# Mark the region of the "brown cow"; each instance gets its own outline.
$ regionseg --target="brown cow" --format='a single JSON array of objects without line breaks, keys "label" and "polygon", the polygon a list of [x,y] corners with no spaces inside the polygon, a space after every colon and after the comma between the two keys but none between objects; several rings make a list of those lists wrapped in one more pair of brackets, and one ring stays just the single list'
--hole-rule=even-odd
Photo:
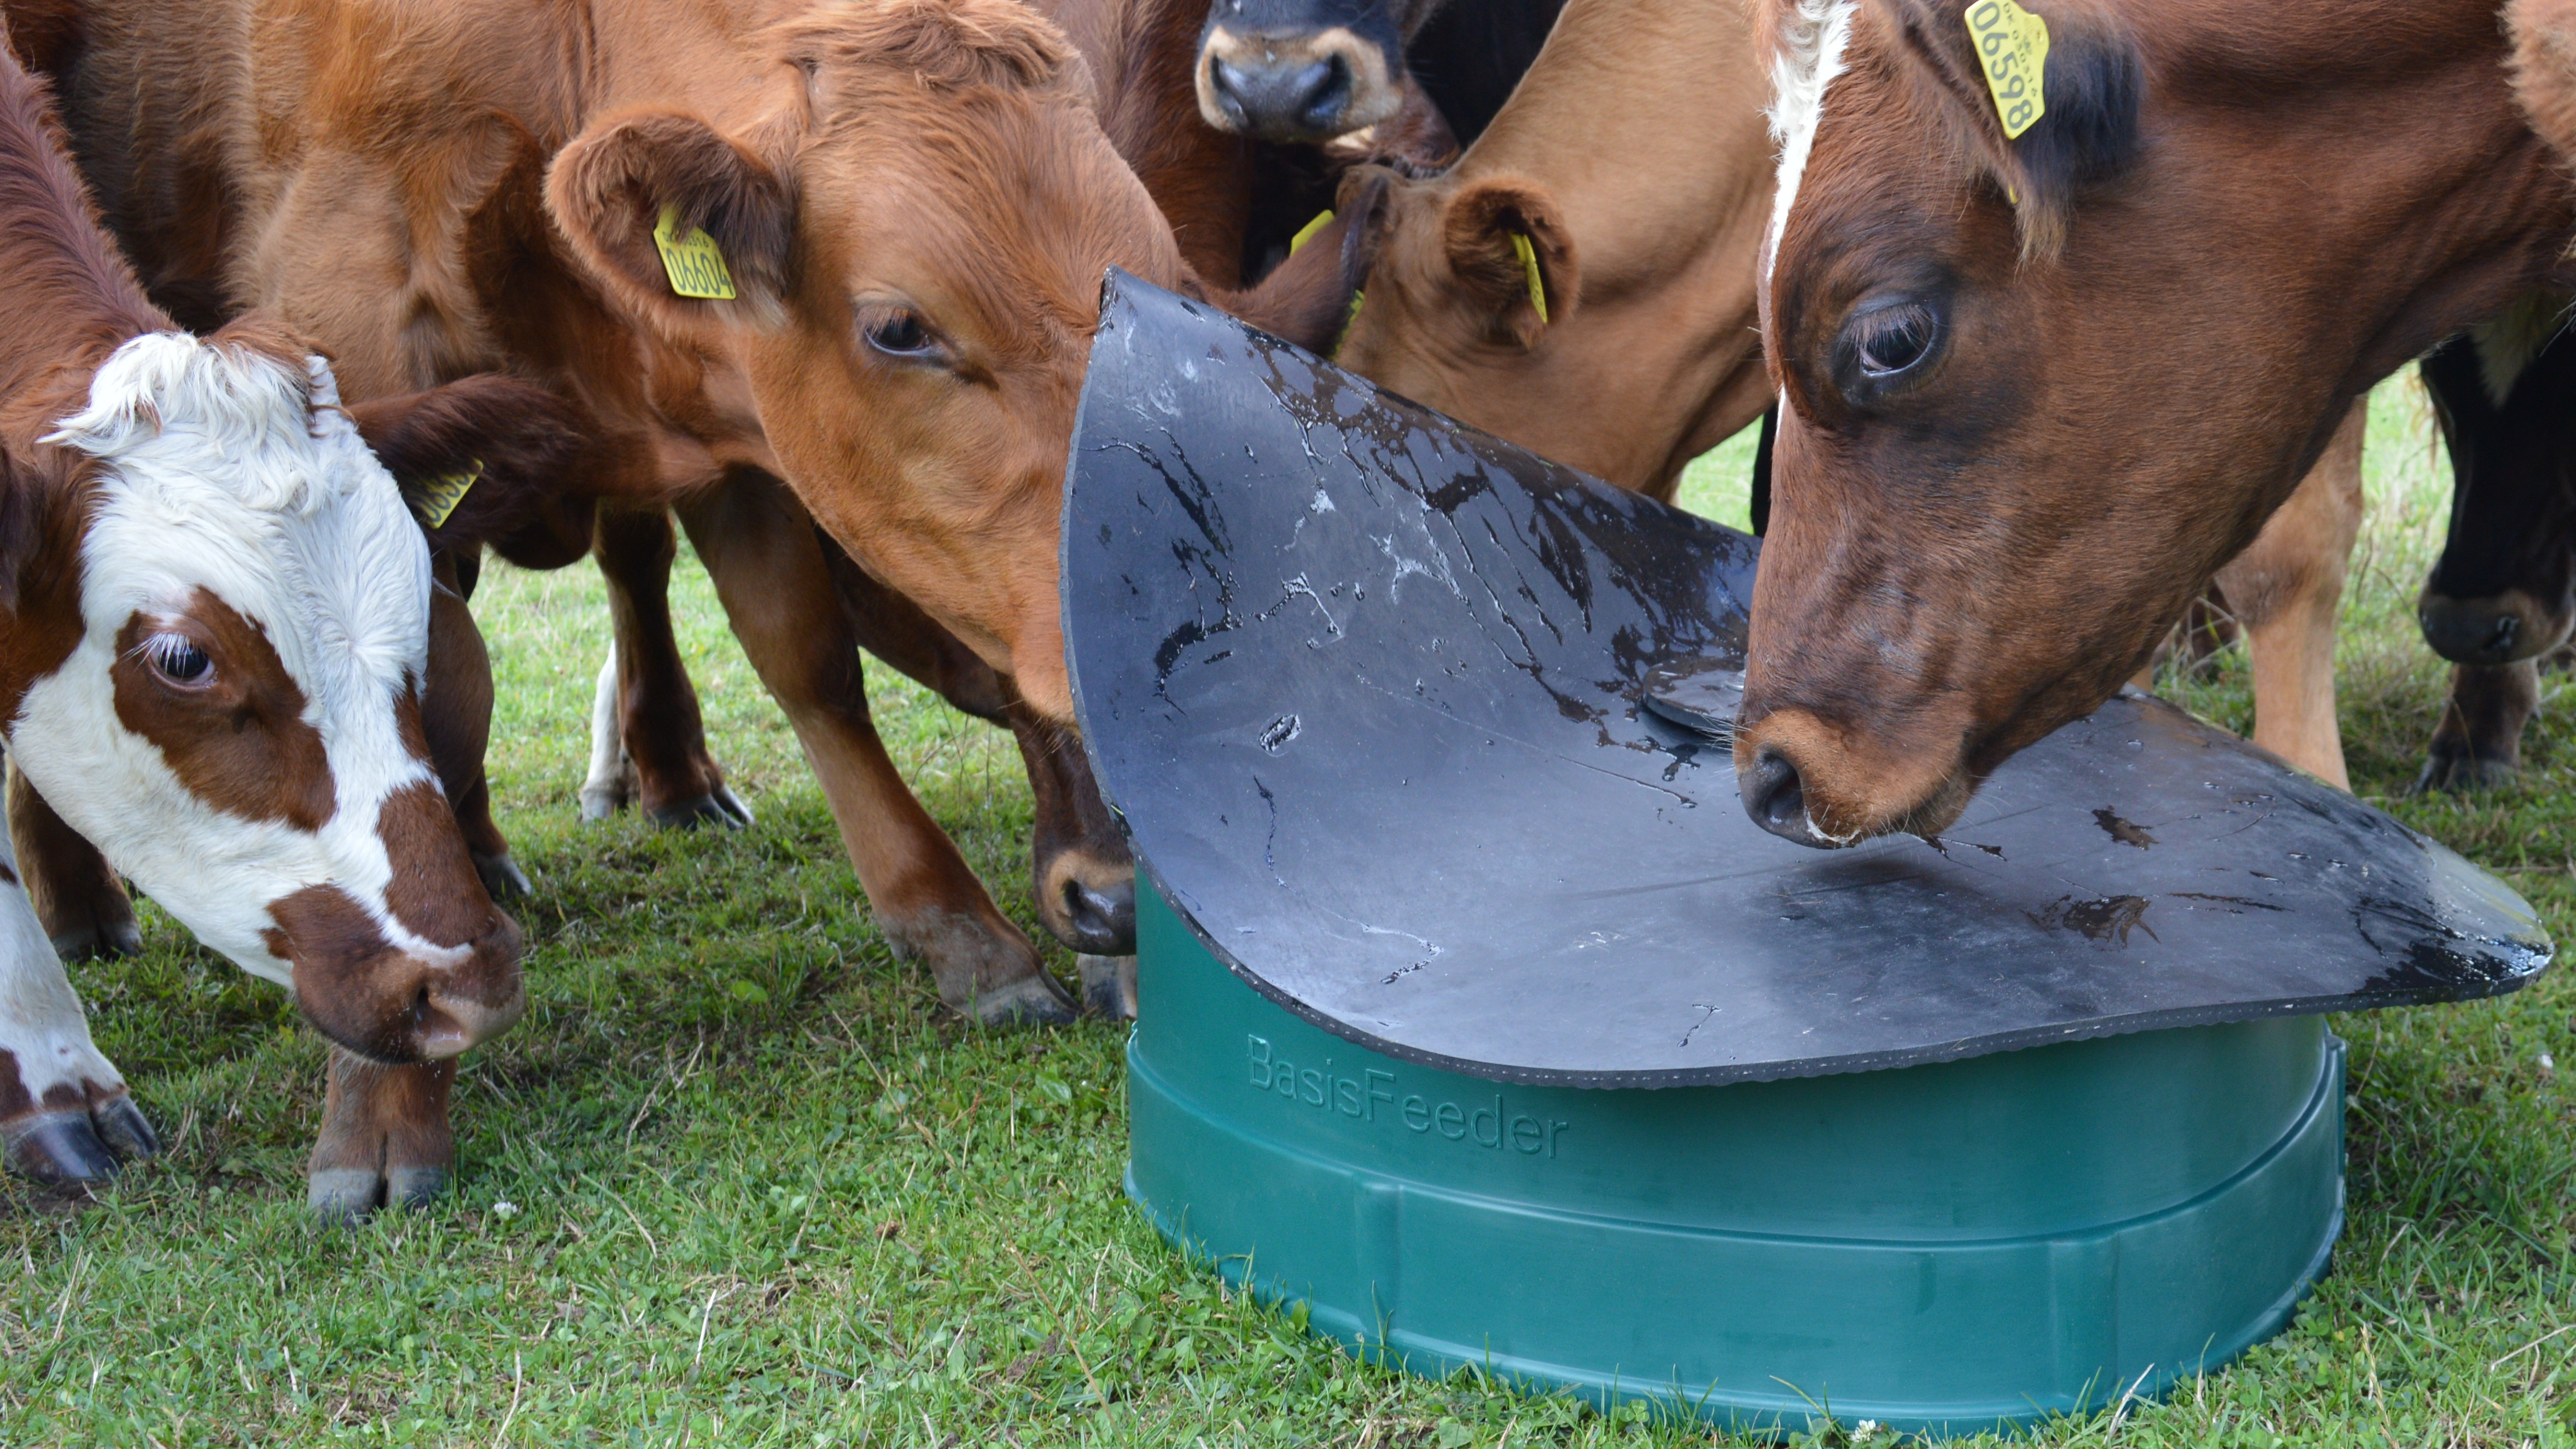
[{"label": "brown cow", "polygon": [[[1775,396],[1758,344],[1757,254],[1771,208],[1775,157],[1759,110],[1771,88],[1740,10],[1679,0],[1572,0],[1519,90],[1450,171],[1418,181],[1363,167],[1343,182],[1367,299],[1342,340],[1336,360],[1391,390],[1597,476],[1668,501],[1687,462],[1755,419]],[[2347,780],[2334,717],[2334,615],[2360,514],[2359,409],[2343,441],[2217,582],[2249,636],[2258,701],[2256,742],[2341,787]],[[1513,237],[1529,238],[1548,314],[1540,314]]]},{"label": "brown cow", "polygon": [[[418,9],[322,0],[95,0],[61,53],[72,131],[113,222],[159,286],[279,309],[331,346],[353,394],[406,390],[464,369],[508,369],[579,404],[595,442],[568,485],[681,514],[755,666],[798,730],[886,935],[929,961],[944,999],[987,1020],[1061,1017],[1066,1005],[1029,946],[902,784],[868,720],[851,631],[812,522],[1009,684],[1036,720],[1070,724],[1055,587],[1055,539],[1064,454],[1105,268],[1193,288],[1167,227],[1100,131],[1081,68],[1056,30],[1008,0],[880,0],[776,10],[750,0],[679,7],[615,0],[585,6],[482,0]],[[1237,303],[1248,316],[1294,339],[1329,337],[1346,303],[1327,259]],[[663,253],[705,237],[727,268],[731,299],[680,296]]]},{"label": "brown cow", "polygon": [[[75,828],[209,946],[286,987],[333,1046],[332,1090],[312,1169],[317,1200],[429,1191],[447,1164],[446,1096],[458,1054],[512,1023],[523,1009],[520,933],[478,881],[432,765],[422,690],[432,630],[430,558],[397,483],[364,442],[372,433],[401,466],[450,472],[467,453],[489,459],[474,507],[444,517],[449,543],[505,515],[528,470],[557,464],[553,404],[525,385],[493,379],[343,409],[331,371],[302,340],[272,322],[248,318],[200,342],[150,305],[82,194],[39,83],[0,51],[0,393],[0,712],[14,781],[32,782]],[[82,1011],[16,877],[0,859],[0,1131],[11,1166],[42,1178],[96,1180],[158,1145],[117,1072],[93,1047]],[[416,1101],[397,1123],[374,1111],[390,1082]]]},{"label": "brown cow", "polygon": [[1771,533],[1753,604],[1752,650],[1735,749],[1748,809],[1767,828],[1803,843],[1833,846],[1892,830],[1938,833],[1999,761],[2107,698],[2221,563],[2252,540],[2371,384],[2435,342],[2565,271],[2576,190],[2514,106],[2493,3],[2301,3],[2253,8],[2193,0],[2130,10],[2048,4],[2044,107],[2007,100],[2027,133],[2009,138],[1962,11],[1912,0],[1800,0],[1773,15],[1785,146],[1763,298],[1764,341],[1784,392]]}]

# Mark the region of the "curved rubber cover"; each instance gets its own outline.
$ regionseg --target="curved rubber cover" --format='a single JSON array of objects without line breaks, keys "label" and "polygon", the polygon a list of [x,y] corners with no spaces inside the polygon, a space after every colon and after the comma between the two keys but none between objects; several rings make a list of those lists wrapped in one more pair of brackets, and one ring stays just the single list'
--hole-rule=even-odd
[{"label": "curved rubber cover", "polygon": [[1596,1087],[1724,1083],[1904,1065],[2133,1030],[2495,995],[2545,969],[2553,950],[2529,906],[2495,878],[2387,816],[2156,700],[2127,694],[2006,763],[1941,842],[1901,836],[1825,853],[1765,835],[1745,817],[1722,736],[1739,676],[1755,541],[1585,477],[1413,405],[1207,308],[1112,272],[1071,453],[1063,536],[1064,620],[1078,711],[1097,774],[1157,879],[1219,959],[1265,995],[1330,1031],[1403,1059],[1505,1081]]}]

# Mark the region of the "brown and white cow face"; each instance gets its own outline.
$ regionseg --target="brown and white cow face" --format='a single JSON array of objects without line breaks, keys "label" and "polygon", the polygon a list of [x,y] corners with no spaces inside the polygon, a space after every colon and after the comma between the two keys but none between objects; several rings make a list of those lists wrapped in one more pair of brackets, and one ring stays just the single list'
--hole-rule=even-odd
[{"label": "brown and white cow face", "polygon": [[197,936],[253,973],[289,986],[317,1027],[351,1051],[388,1063],[450,1057],[510,1024],[522,1009],[519,932],[480,886],[426,756],[418,696],[425,673],[430,580],[425,544],[391,477],[362,443],[321,362],[259,345],[171,333],[131,338],[95,374],[87,403],[48,440],[77,455],[77,570],[18,600],[6,688],[11,756],[62,817]]},{"label": "brown and white cow face", "polygon": [[[2137,7],[2034,2],[2050,27],[2045,112],[2019,139],[2005,138],[1959,7],[1922,0],[1792,0],[1779,15],[1781,172],[1762,294],[1763,345],[1782,389],[1769,532],[1755,598],[1737,761],[1756,822],[1805,844],[1834,845],[1891,830],[1940,831],[2000,761],[2108,697],[2221,563],[2248,543],[2324,447],[2354,397],[2398,365],[2546,276],[2569,224],[2567,188],[2512,107],[2493,5],[2299,2],[2255,8],[2198,0]],[[2390,128],[2391,114],[2440,119]]]}]

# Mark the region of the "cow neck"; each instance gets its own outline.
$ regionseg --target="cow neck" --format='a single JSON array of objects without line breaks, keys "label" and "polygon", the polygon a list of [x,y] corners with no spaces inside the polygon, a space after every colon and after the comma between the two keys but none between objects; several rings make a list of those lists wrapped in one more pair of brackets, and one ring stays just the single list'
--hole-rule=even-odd
[{"label": "cow neck", "polygon": [[1698,0],[1570,0],[1525,79],[1451,173],[1462,181],[1517,175],[1547,187],[1573,233],[1587,297],[1604,296],[1672,276],[1710,255],[1727,256],[1757,244],[1774,166],[1761,109],[1770,93],[1741,7]]},{"label": "cow neck", "polygon": [[173,327],[146,299],[129,266],[99,226],[85,190],[58,143],[48,88],[0,54],[0,276],[9,280],[0,290],[0,443],[25,458],[36,440],[85,399],[89,375],[127,337]]}]

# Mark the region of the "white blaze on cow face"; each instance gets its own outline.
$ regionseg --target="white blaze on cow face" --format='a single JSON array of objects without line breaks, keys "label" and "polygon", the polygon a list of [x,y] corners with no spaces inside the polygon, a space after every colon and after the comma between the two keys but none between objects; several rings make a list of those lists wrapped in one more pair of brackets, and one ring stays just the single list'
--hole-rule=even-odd
[{"label": "white blaze on cow face", "polygon": [[1766,111],[1772,137],[1781,149],[1773,212],[1761,252],[1761,283],[1766,294],[1778,242],[1790,217],[1822,114],[1826,91],[1841,70],[1854,10],[1853,0],[1799,0],[1784,17],[1773,61],[1774,101]]},{"label": "white blaze on cow face", "polygon": [[[319,358],[301,366],[249,349],[160,333],[129,340],[94,377],[89,403],[50,439],[96,460],[80,566],[81,639],[60,667],[28,688],[8,742],[22,769],[60,815],[195,934],[251,972],[290,986],[319,1026],[354,1051],[391,1059],[454,1054],[517,1014],[516,934],[476,884],[442,802],[418,722],[418,689],[426,674],[430,577],[426,546],[393,481],[358,437]],[[445,1011],[440,1002],[468,975],[480,1005]]]}]

